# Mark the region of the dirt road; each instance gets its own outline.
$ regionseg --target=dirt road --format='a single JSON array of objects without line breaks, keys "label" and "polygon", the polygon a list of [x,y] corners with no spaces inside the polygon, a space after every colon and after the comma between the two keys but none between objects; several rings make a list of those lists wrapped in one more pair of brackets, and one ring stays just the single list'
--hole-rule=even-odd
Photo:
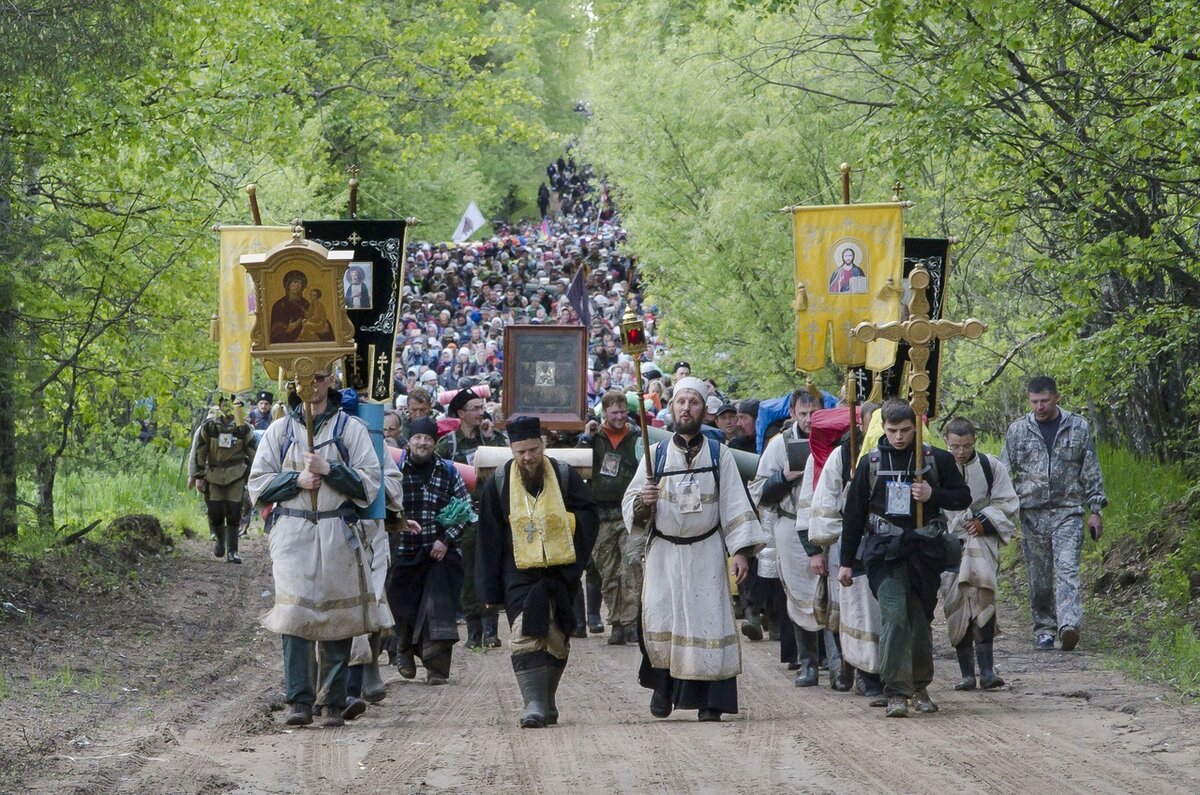
[{"label": "dirt road", "polygon": [[[998,642],[998,666],[1011,687],[1001,692],[957,694],[950,690],[958,671],[943,640],[932,694],[943,709],[936,715],[888,721],[861,698],[821,688],[796,689],[770,641],[743,645],[745,674],[738,680],[742,712],[720,724],[698,724],[692,712],[657,721],[648,712],[648,692],[636,686],[637,648],[608,646],[597,636],[576,642],[560,694],[561,726],[543,730],[518,729],[519,697],[505,652],[457,653],[450,686],[430,687],[387,670],[388,698],[345,728],[289,730],[282,721],[279,640],[257,628],[253,618],[269,605],[270,577],[261,536],[246,543],[242,568],[214,561],[198,541],[149,567],[158,585],[139,596],[46,609],[28,621],[0,623],[0,653],[9,683],[0,735],[0,793],[187,793],[628,792],[1005,792],[1104,793],[1200,791],[1200,708],[1178,706],[1169,693],[1104,669],[1090,653],[1034,652],[1016,628]],[[1024,627],[1018,616],[1008,616],[1007,627]]]}]

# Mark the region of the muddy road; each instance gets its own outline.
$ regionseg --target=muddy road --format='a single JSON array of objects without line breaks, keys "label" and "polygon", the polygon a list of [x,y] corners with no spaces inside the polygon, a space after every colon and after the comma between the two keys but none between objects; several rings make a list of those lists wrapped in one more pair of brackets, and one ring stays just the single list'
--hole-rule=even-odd
[{"label": "muddy road", "polygon": [[1010,632],[997,642],[998,668],[1010,686],[1001,692],[954,693],[957,669],[941,628],[933,696],[943,709],[935,715],[888,721],[862,698],[821,688],[796,689],[771,642],[743,643],[744,673],[739,681],[742,712],[718,724],[699,724],[690,711],[659,721],[648,714],[649,693],[636,686],[637,647],[609,647],[600,635],[576,641],[560,693],[561,724],[541,731],[518,729],[519,695],[504,650],[470,654],[457,647],[450,685],[434,688],[385,668],[388,698],[342,729],[283,726],[279,638],[259,630],[254,619],[269,605],[271,581],[262,536],[245,542],[243,567],[216,561],[198,540],[146,564],[136,585],[102,598],[66,599],[28,607],[0,623],[0,660],[6,670],[0,736],[0,793],[168,793],[649,792],[764,793],[945,792],[949,791],[1099,793],[1200,791],[1200,707],[1179,705],[1169,692],[1103,668],[1084,642],[1075,654],[1031,651],[1020,615],[1001,615]]}]

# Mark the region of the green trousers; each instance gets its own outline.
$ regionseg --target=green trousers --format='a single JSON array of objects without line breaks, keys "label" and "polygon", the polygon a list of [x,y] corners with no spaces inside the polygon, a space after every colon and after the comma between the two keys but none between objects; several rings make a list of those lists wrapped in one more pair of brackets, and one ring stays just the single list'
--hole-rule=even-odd
[{"label": "green trousers", "polygon": [[931,626],[924,613],[918,596],[910,584],[907,566],[900,562],[880,584],[877,594],[882,624],[879,643],[880,673],[886,695],[910,697],[917,691],[928,686],[933,680],[933,658]]},{"label": "green trousers", "polygon": [[317,677],[316,642],[286,634],[282,638],[284,675],[287,703],[315,704],[318,690],[326,694],[324,703],[343,708],[346,702],[346,674],[351,652],[352,638],[335,641],[320,641],[322,656],[326,665],[321,673],[322,681],[316,682]]}]

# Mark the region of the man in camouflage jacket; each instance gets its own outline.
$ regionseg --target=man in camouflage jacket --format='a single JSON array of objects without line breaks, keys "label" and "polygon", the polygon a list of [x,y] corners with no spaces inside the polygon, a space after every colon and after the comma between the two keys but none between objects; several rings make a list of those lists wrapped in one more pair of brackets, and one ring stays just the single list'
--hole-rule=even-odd
[{"label": "man in camouflage jacket", "polygon": [[1048,376],[1038,376],[1030,380],[1028,390],[1032,412],[1009,425],[1001,453],[1001,461],[1009,468],[1019,500],[1023,533],[1022,546],[1029,570],[1030,598],[1036,649],[1053,649],[1056,633],[1064,651],[1072,651],[1078,642],[1082,619],[1079,572],[1084,533],[1083,506],[1090,508],[1088,524],[1091,535],[1098,540],[1104,530],[1100,512],[1107,504],[1095,443],[1085,418],[1060,408],[1056,382]]}]

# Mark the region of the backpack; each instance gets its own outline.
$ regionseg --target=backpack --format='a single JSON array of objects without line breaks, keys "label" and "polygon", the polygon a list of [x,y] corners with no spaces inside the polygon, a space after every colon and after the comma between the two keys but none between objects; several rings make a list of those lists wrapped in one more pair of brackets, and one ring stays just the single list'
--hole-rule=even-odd
[{"label": "backpack", "polygon": [[[933,487],[937,487],[939,483],[939,476],[937,467],[932,454],[932,448],[928,443],[923,443],[923,460],[926,464],[926,470],[921,474],[925,475],[925,480]],[[877,447],[869,453],[869,494],[874,494],[879,472],[878,468],[881,457],[879,449]],[[906,469],[904,473],[889,471],[885,471],[884,475],[901,474],[908,474]]]},{"label": "backpack", "polygon": [[985,479],[987,487],[987,498],[990,502],[995,476],[993,466],[987,455],[979,452],[978,457]]},{"label": "backpack", "polygon": [[[349,463],[349,451],[342,438],[346,425],[352,417],[344,411],[339,411],[336,415],[332,438],[325,442],[315,445],[313,453],[329,444],[335,445],[343,463]],[[289,421],[286,426],[286,434],[280,452],[280,462],[284,461],[288,452],[295,441],[293,424]],[[361,422],[356,416],[355,419]]]},{"label": "backpack", "polygon": [[665,441],[659,442],[655,450],[654,470],[655,482],[660,481],[662,477],[669,475],[676,475],[680,474],[712,472],[714,477],[717,495],[719,498],[720,482],[720,443],[709,437],[705,437],[707,442],[712,462],[712,466],[696,469],[664,472],[667,449],[669,443]]}]

